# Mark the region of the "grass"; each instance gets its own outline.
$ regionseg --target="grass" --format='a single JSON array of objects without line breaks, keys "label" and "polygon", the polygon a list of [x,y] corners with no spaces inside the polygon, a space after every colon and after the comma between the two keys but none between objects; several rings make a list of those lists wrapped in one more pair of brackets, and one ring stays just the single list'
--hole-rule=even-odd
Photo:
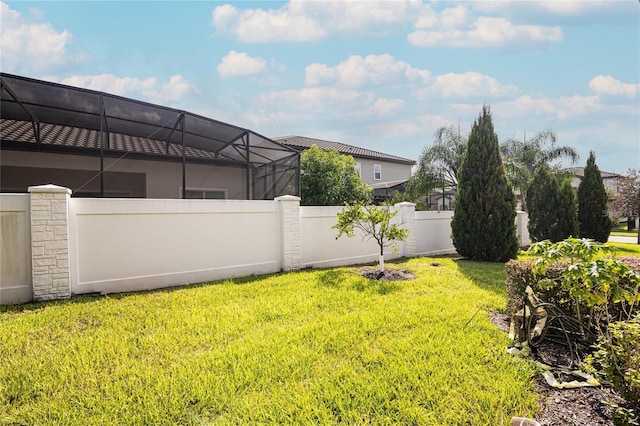
[{"label": "grass", "polygon": [[616,248],[616,256],[640,256],[640,245],[633,243],[620,243],[608,242],[607,245]]},{"label": "grass", "polygon": [[624,223],[620,224],[612,229],[610,235],[615,236],[620,236],[637,237],[638,233],[638,229],[634,229],[630,231],[626,229],[628,224]]},{"label": "grass", "polygon": [[400,260],[396,267],[408,268],[417,275],[417,280],[391,283],[369,281],[357,275],[351,267],[306,271],[270,276],[253,277],[163,291],[95,297],[75,297],[71,300],[0,308],[0,424],[298,424],[341,424],[508,425],[512,416],[534,416],[538,408],[536,394],[531,390],[534,367],[528,362],[506,354],[507,336],[490,323],[487,312],[505,307],[504,265],[438,258]]}]

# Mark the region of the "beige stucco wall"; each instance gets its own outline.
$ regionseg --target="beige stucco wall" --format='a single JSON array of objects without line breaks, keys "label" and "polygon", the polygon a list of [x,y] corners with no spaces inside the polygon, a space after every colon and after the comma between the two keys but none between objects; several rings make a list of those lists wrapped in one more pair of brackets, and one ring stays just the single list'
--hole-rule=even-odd
[{"label": "beige stucco wall", "polygon": [[[146,175],[146,198],[180,198],[182,185],[182,165],[177,163],[158,161],[104,158],[104,168],[110,172],[125,172],[142,174]],[[226,190],[226,199],[246,199],[246,169],[239,168],[194,164],[187,164],[187,189],[208,190]],[[12,166],[72,170],[83,170],[96,172],[100,171],[100,159],[96,157],[36,152],[2,150],[0,159],[2,166]],[[62,182],[41,182],[38,176],[31,176],[29,185],[52,184],[65,184]],[[83,189],[86,190],[96,190],[99,186],[99,179],[95,179]],[[87,182],[82,182],[71,190],[75,190]]]},{"label": "beige stucco wall", "polygon": [[[354,157],[355,161],[361,164],[361,175],[365,182],[369,184],[399,180],[408,179],[411,175],[411,165],[395,163],[378,160],[374,160]],[[381,164],[381,180],[374,180],[374,164]]]}]

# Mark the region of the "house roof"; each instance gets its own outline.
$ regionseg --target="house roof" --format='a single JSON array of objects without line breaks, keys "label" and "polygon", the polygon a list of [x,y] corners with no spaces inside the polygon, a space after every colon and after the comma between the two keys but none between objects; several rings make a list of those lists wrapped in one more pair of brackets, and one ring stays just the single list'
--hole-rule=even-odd
[{"label": "house roof", "polygon": [[0,72],[0,139],[2,146],[18,149],[34,149],[85,152],[108,151],[113,155],[123,152],[169,158],[221,162],[243,166],[258,167],[262,165],[276,163],[297,166],[299,154],[296,150],[247,129],[218,121],[181,110],[152,104],[101,92],[32,79]]},{"label": "house roof", "polygon": [[300,136],[292,135],[293,136],[276,137],[274,140],[288,146],[293,147],[299,150],[303,150],[309,148],[314,144],[323,149],[333,149],[341,153],[356,157],[400,163],[410,165],[416,164],[416,161],[409,159],[354,146],[338,142],[324,140]]},{"label": "house roof", "polygon": [[398,180],[369,184],[370,187],[375,190],[378,189],[395,189],[407,183],[409,179],[404,179],[402,180]]},{"label": "house roof", "polygon": [[[583,178],[584,176],[584,167],[570,167],[572,168],[567,168],[563,170],[567,172],[568,172],[574,175],[579,178]],[[610,178],[622,178],[623,176],[615,173],[603,171],[601,169],[600,173],[603,179]]]}]

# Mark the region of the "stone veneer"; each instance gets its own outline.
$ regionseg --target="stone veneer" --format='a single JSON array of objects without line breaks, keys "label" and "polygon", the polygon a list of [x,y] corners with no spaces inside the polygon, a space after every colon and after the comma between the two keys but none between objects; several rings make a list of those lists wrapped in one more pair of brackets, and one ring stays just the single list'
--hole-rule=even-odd
[{"label": "stone veneer", "polygon": [[280,203],[282,234],[282,267],[283,271],[299,270],[301,266],[301,240],[300,209],[300,202],[301,198],[296,196],[286,195],[274,199]]},{"label": "stone veneer", "polygon": [[70,189],[53,185],[44,185],[40,186],[29,187],[31,216],[32,269],[33,287],[33,300],[41,301],[68,298],[71,296],[70,285],[69,250],[69,207]]}]

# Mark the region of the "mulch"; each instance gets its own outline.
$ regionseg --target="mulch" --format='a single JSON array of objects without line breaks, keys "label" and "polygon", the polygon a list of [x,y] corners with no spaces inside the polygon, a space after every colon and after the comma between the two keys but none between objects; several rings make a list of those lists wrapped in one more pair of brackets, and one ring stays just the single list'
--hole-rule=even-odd
[{"label": "mulch", "polygon": [[[587,387],[572,389],[557,389],[548,385],[541,375],[536,384],[534,389],[541,397],[541,412],[534,418],[543,426],[575,425],[604,426],[614,426],[613,415],[613,409],[610,404],[617,404],[621,405],[626,402],[617,391],[608,386],[594,387]],[[566,349],[558,345],[552,344],[543,344],[537,349],[538,357],[547,363],[563,365],[568,365],[567,353]],[[493,313],[490,318],[493,324],[503,331],[509,332],[510,318],[507,314]],[[576,378],[569,375],[558,379],[568,381]]]},{"label": "mulch", "polygon": [[385,268],[384,273],[381,273],[377,267],[365,267],[367,268],[362,268],[357,271],[360,275],[366,278],[374,280],[385,281],[404,281],[416,279],[415,275],[408,270],[395,269],[391,268]]}]

